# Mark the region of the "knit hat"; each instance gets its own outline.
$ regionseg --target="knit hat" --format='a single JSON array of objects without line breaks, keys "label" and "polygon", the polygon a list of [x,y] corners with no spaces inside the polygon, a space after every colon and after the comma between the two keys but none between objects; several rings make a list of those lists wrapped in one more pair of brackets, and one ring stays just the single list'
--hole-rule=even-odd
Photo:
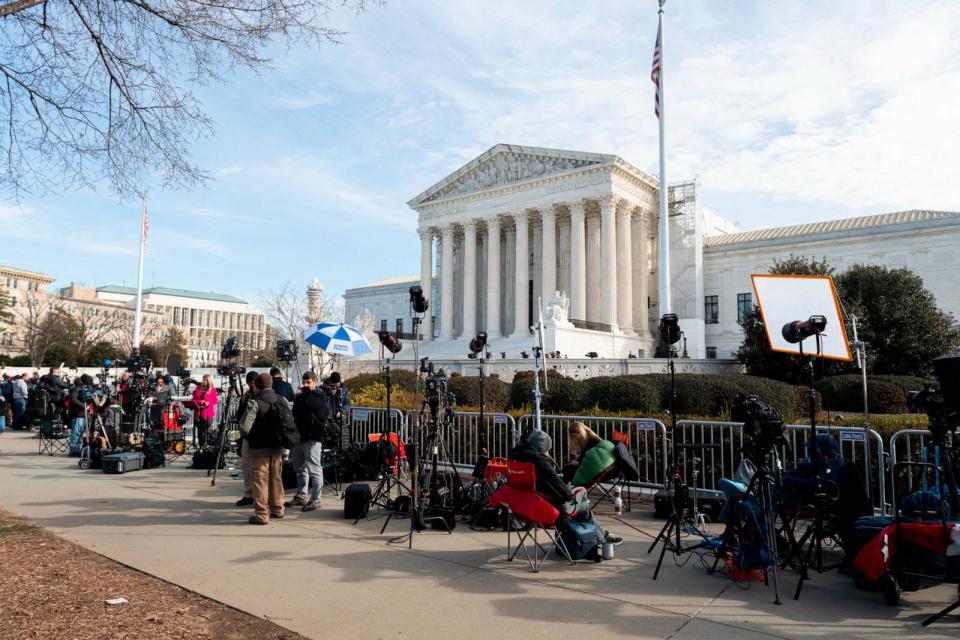
[{"label": "knit hat", "polygon": [[333,371],[327,380],[331,383],[340,383],[341,381],[341,376],[339,372]]},{"label": "knit hat", "polygon": [[539,430],[533,430],[528,434],[526,439],[529,444],[542,453],[546,453],[552,449],[552,440],[548,434]]},{"label": "knit hat", "polygon": [[255,383],[256,388],[262,390],[268,388],[272,388],[273,380],[272,376],[268,373],[261,373],[256,380]]}]

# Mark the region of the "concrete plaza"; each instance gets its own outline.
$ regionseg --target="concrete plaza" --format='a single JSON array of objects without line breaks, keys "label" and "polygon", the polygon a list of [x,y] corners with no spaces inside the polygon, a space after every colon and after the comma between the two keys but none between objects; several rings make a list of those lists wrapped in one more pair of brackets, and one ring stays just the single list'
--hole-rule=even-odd
[{"label": "concrete plaza", "polygon": [[[72,541],[131,566],[310,637],[381,638],[602,638],[616,637],[689,639],[758,638],[957,638],[956,617],[924,630],[919,622],[955,598],[955,587],[941,586],[905,594],[899,607],[886,607],[880,593],[857,590],[849,576],[832,573],[811,576],[799,601],[792,600],[796,574],[783,574],[784,605],[774,606],[772,589],[755,582],[748,590],[727,579],[709,576],[693,565],[678,567],[668,558],[658,581],[651,581],[656,556],[645,553],[660,524],[644,508],[625,515],[625,521],[645,533],[605,518],[603,523],[625,539],[613,561],[569,565],[549,560],[540,574],[531,574],[524,562],[506,563],[504,532],[479,533],[460,526],[452,534],[429,532],[416,535],[412,550],[391,544],[379,532],[382,520],[352,524],[342,518],[342,502],[326,494],[322,510],[308,514],[292,509],[287,518],[260,528],[245,524],[249,511],[232,506],[242,489],[239,481],[222,472],[215,488],[203,472],[187,469],[182,461],[168,467],[116,476],[78,469],[75,460],[37,455],[37,441],[29,434],[5,432],[0,438],[0,507],[28,519]],[[391,523],[386,534],[400,534],[406,521]]]}]

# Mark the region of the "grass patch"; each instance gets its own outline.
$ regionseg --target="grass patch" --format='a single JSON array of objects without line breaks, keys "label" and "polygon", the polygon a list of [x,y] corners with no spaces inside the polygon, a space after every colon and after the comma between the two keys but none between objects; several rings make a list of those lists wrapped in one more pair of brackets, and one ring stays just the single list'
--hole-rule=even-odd
[{"label": "grass patch", "polygon": [[0,539],[5,538],[10,538],[16,536],[36,536],[40,534],[39,529],[33,525],[27,522],[12,516],[0,510]]}]

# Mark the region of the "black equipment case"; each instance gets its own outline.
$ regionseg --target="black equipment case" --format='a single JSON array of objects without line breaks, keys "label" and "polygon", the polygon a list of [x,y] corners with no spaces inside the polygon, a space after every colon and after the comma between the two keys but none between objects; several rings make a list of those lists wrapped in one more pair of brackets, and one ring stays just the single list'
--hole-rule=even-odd
[{"label": "black equipment case", "polygon": [[[696,489],[697,494],[698,510],[709,518],[713,522],[718,522],[720,515],[726,502],[726,498],[721,492]],[[654,516],[661,519],[669,518],[673,511],[673,487],[667,489],[660,489],[654,496]],[[692,509],[694,489],[688,487],[689,505]]]},{"label": "black equipment case", "polygon": [[369,485],[361,483],[356,483],[349,485],[344,493],[344,518],[356,520],[367,515],[372,497],[372,492]]},{"label": "black equipment case", "polygon": [[101,463],[102,469],[104,473],[112,473],[119,474],[142,469],[144,462],[144,457],[142,453],[132,451],[112,454],[102,456]]}]

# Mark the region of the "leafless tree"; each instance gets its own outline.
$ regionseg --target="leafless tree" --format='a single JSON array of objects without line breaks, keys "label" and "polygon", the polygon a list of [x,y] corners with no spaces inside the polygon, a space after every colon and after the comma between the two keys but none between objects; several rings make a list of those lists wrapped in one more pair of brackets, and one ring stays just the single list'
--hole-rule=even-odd
[{"label": "leafless tree", "polygon": [[96,344],[100,342],[114,342],[127,326],[131,324],[128,311],[119,309],[111,309],[90,304],[80,304],[68,309],[66,313],[76,324],[76,354],[79,362],[85,362],[87,356]]},{"label": "leafless tree", "polygon": [[58,339],[60,324],[57,320],[58,314],[54,313],[62,310],[59,303],[52,298],[38,292],[32,292],[26,294],[17,305],[13,306],[14,323],[19,326],[18,332],[21,342],[21,350],[29,356],[33,367],[41,366],[48,350]]},{"label": "leafless tree", "polygon": [[189,160],[191,142],[212,135],[212,123],[189,88],[220,79],[236,66],[261,70],[270,65],[263,48],[275,38],[288,43],[337,43],[343,32],[322,25],[332,8],[342,5],[361,11],[369,0],[61,0],[17,0],[0,4],[0,15],[4,20],[0,37],[0,106],[7,121],[0,129],[0,187],[18,198],[25,192],[75,185],[93,185],[105,180],[121,197],[141,193],[145,174],[157,174],[166,187],[183,187],[206,181],[210,176]]},{"label": "leafless tree", "polygon": [[[308,356],[308,367],[321,375],[334,363],[332,357],[310,346],[304,339],[304,330],[313,322],[343,322],[343,308],[330,298],[323,296],[315,309],[311,309],[305,288],[300,291],[288,282],[277,290],[270,290],[260,295],[258,305],[262,309],[268,320],[276,337],[280,339],[295,340],[298,353],[302,356]],[[273,344],[268,342],[266,351],[272,355]]]}]

